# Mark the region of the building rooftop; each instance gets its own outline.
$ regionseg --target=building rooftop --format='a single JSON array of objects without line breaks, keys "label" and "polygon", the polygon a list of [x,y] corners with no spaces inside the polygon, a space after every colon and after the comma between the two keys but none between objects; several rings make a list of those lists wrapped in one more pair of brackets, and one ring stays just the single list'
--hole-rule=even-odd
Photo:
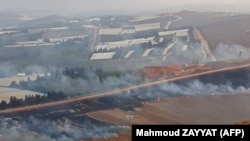
[{"label": "building rooftop", "polygon": [[151,49],[148,49],[144,52],[142,57],[147,57],[149,54],[153,49],[154,48],[149,48]]},{"label": "building rooftop", "polygon": [[127,53],[126,54],[124,57],[124,59],[130,58],[130,57],[134,52],[134,50],[132,50]]},{"label": "building rooftop", "polygon": [[159,37],[160,36],[164,36],[174,34],[176,34],[177,37],[184,36],[189,36],[188,31],[190,30],[188,29],[183,29],[179,30],[175,30],[169,31],[164,31],[158,32]]},{"label": "building rooftop", "polygon": [[99,35],[114,35],[121,34],[122,30],[122,28],[103,28],[99,30]]},{"label": "building rooftop", "polygon": [[112,59],[115,54],[115,52],[110,52],[106,53],[96,53],[92,54],[92,55],[90,59],[91,60],[99,60]]}]

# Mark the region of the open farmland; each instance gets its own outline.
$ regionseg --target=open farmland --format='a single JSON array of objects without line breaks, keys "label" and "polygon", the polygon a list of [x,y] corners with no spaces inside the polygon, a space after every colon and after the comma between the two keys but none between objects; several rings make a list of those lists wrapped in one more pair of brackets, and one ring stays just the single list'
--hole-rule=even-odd
[{"label": "open farmland", "polygon": [[146,24],[143,24],[131,25],[129,29],[125,28],[126,27],[120,28],[101,28],[99,31],[99,35],[115,35],[130,34],[130,33],[132,34],[136,32],[151,30],[159,30],[161,26],[160,27],[160,23],[150,23]]},{"label": "open farmland", "polygon": [[159,18],[159,16],[154,15],[151,15],[147,16],[142,16],[134,17],[134,19],[132,20],[129,21],[131,22],[142,21],[152,19]]},{"label": "open farmland", "polygon": [[215,48],[218,43],[235,44],[237,44],[242,45],[246,47],[250,47],[250,36],[247,31],[250,29],[250,16],[235,16],[228,19],[223,20],[217,23],[212,24],[204,26],[200,28],[204,35],[207,40],[212,48]]},{"label": "open farmland", "polygon": [[[231,44],[239,44],[250,47],[250,16],[219,13],[182,11],[178,13],[147,16],[138,16],[131,20],[131,17],[118,17],[108,16],[97,18],[93,17],[88,23],[78,23],[81,19],[71,19],[70,26],[67,21],[60,18],[52,17],[52,23],[46,24],[47,20],[39,21],[34,21],[23,30],[16,33],[1,35],[0,50],[0,75],[7,78],[0,78],[0,99],[12,103],[11,96],[21,99],[28,99],[26,95],[41,95],[48,96],[40,103],[38,98],[31,103],[23,101],[20,107],[13,107],[11,103],[1,110],[0,127],[9,126],[5,131],[0,131],[0,138],[7,140],[5,133],[13,133],[23,131],[56,140],[83,141],[89,139],[101,141],[103,140],[110,141],[114,140],[125,141],[131,140],[131,124],[228,124],[247,123],[250,118],[250,74],[250,61],[246,52],[232,51],[232,60],[224,60],[224,53],[229,57],[230,50],[224,49],[219,54],[216,47],[221,42]],[[51,77],[40,78],[38,72],[51,72]],[[213,60],[209,60],[213,54],[217,57]],[[16,85],[13,81],[21,84]],[[220,61],[219,55],[223,57]],[[35,74],[29,76],[25,74]],[[31,48],[22,48],[27,46]],[[43,129],[52,129],[48,131]]]},{"label": "open farmland", "polygon": [[167,23],[167,22],[172,20],[175,19],[172,15],[168,14],[161,14],[157,15],[151,15],[145,16],[147,15],[143,16],[137,16],[133,18],[135,19],[130,20],[129,23],[132,24],[136,25],[137,24],[146,24],[156,22],[163,23]]},{"label": "open farmland", "polygon": [[13,96],[19,99],[21,99],[25,98],[26,94],[28,97],[28,95],[32,96],[37,95],[44,95],[44,94],[36,92],[24,90],[10,88],[4,87],[0,87],[0,101],[5,100],[3,101],[9,102],[10,97]]},{"label": "open farmland", "polygon": [[209,13],[203,12],[205,13],[194,12],[184,11],[177,14],[182,17],[183,17],[183,20],[176,22],[169,27],[172,28],[177,28],[189,26],[193,26],[196,27],[201,30],[202,33],[208,42],[212,50],[214,50],[219,43],[233,44],[237,44],[242,45],[248,47],[250,47],[250,39],[249,41],[250,36],[248,30],[249,32],[250,26],[250,15],[239,15],[220,13]]},{"label": "open farmland", "polygon": [[139,107],[134,109],[134,111],[126,111],[118,109],[105,110],[88,113],[89,116],[95,119],[118,125],[144,124],[219,124],[235,124],[245,120],[249,119],[250,115],[250,106],[248,101],[250,100],[250,95],[248,94],[217,95],[211,94],[212,95],[198,96],[186,96],[171,98],[167,98],[157,99],[151,102],[145,102]]},{"label": "open farmland", "polygon": [[33,81],[34,80],[36,80],[37,76],[38,75],[30,75],[26,76],[17,76],[4,78],[0,78],[0,86],[5,87],[6,87],[10,86],[11,82],[16,81],[14,82],[19,83],[21,81],[27,81],[29,79]]},{"label": "open farmland", "polygon": [[[144,124],[199,124],[228,124],[245,125],[249,125],[250,123],[248,119],[250,118],[249,112],[250,110],[248,101],[250,98],[250,94],[222,95],[212,95],[200,96],[186,96],[174,98],[170,98],[160,99],[150,102],[143,103],[141,107],[133,109],[135,111],[126,111],[119,109],[104,110],[95,112],[88,113],[89,116],[95,119],[114,124],[119,125]],[[95,141],[131,141],[131,129],[121,130],[118,135],[110,138],[100,139],[95,139]]]},{"label": "open farmland", "polygon": [[[198,84],[196,80],[182,80],[176,83],[180,84],[179,92],[172,92],[179,89],[174,89],[175,84],[148,87],[135,90],[127,90],[119,96],[117,95],[108,96],[98,98],[94,96],[95,98],[87,96],[85,100],[72,102],[72,103],[56,105],[56,103],[50,103],[51,108],[46,107],[42,107],[38,109],[32,109],[32,107],[24,107],[24,110],[29,109],[26,111],[17,111],[21,117],[27,117],[27,115],[32,115],[44,121],[56,121],[56,124],[52,125],[52,127],[64,125],[65,122],[57,122],[59,120],[61,121],[65,119],[71,123],[70,127],[80,129],[86,125],[86,130],[80,130],[83,140],[95,138],[92,136],[89,138],[85,137],[83,133],[95,131],[90,127],[94,127],[98,124],[103,127],[100,123],[113,123],[112,128],[117,125],[131,125],[132,123],[151,124],[172,124],[176,123],[183,124],[192,123],[196,124],[205,123],[237,123],[240,121],[244,121],[249,118],[249,97],[249,85],[243,85],[241,83],[233,84],[236,87],[241,86],[236,89],[237,94],[231,93],[232,88],[225,88],[225,82],[214,82],[214,78],[218,78],[221,80],[237,82],[238,78],[243,83],[248,82],[247,75],[248,70],[243,69],[231,72],[222,72],[218,74],[199,77],[200,81]],[[129,134],[124,135],[125,130],[129,133],[129,126],[116,126],[123,128],[110,131],[113,135],[109,136],[101,136],[105,139],[111,137],[110,140],[126,139],[129,138]],[[16,116],[16,113],[12,114],[15,109],[11,109],[9,115],[6,113],[0,113],[8,117]],[[26,118],[20,118],[20,121],[24,120],[30,123]],[[122,130],[122,133],[118,135],[112,133],[116,133],[121,130]],[[65,131],[57,130],[61,134],[65,134]],[[242,94],[244,92],[244,86],[247,90],[246,94]],[[102,133],[110,130],[105,128],[101,133]],[[70,131],[66,131],[66,133],[71,133],[76,130],[72,130]],[[93,121],[91,125],[88,124],[90,119]],[[232,76],[232,80],[228,80],[228,76]],[[186,84],[194,84],[194,86],[186,86]],[[242,74],[239,76],[236,74],[238,73]],[[34,131],[33,128],[29,131]],[[105,95],[108,93],[102,93]],[[87,121],[83,119],[89,119]]]}]

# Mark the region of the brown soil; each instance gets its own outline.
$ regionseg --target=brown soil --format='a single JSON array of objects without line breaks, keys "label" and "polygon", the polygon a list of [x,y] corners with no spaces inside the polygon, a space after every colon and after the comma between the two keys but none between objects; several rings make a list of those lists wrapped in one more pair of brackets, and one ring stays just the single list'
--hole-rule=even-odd
[{"label": "brown soil", "polygon": [[210,62],[206,64],[192,65],[181,65],[175,64],[164,66],[165,65],[159,66],[147,66],[142,68],[141,70],[141,74],[143,78],[147,81],[155,81],[155,80],[171,78],[178,76],[183,76],[198,73],[203,72],[230,67],[234,67],[242,65],[246,65],[250,63],[250,59],[229,59],[231,60],[223,61],[216,61]]},{"label": "brown soil", "polygon": [[198,65],[189,66],[173,64],[172,65],[164,66],[150,66],[144,67],[141,71],[142,76],[147,80],[156,80],[160,78],[168,78],[180,75],[185,75],[194,73],[196,68],[197,69],[201,67]]},{"label": "brown soil", "polygon": [[244,121],[242,122],[236,123],[236,125],[250,125],[250,121]]},{"label": "brown soil", "polygon": [[[199,96],[185,96],[177,98],[170,98],[158,99],[154,101],[142,103],[141,107],[135,108],[133,112],[124,111],[119,109],[104,110],[90,113],[88,113],[89,116],[95,119],[118,125],[141,124],[198,124],[227,124],[246,125],[250,125],[250,121],[247,119],[250,119],[250,94],[241,94],[223,95],[219,95],[209,94],[211,95]],[[104,139],[96,139],[96,141],[113,141],[117,140],[122,141],[131,141],[131,134],[129,128],[125,133],[123,132],[115,137]],[[129,116],[134,115],[131,117]]]},{"label": "brown soil", "polygon": [[105,110],[97,112],[88,113],[89,116],[98,120],[104,121],[115,124],[119,125],[138,124],[229,124],[240,123],[241,121],[245,121],[250,118],[250,104],[249,102],[250,98],[250,94],[224,95],[212,95],[200,96],[185,96],[177,98],[173,98],[159,99],[154,102],[147,103],[143,103],[142,106],[137,108],[132,112],[123,111],[118,109],[109,110]]}]

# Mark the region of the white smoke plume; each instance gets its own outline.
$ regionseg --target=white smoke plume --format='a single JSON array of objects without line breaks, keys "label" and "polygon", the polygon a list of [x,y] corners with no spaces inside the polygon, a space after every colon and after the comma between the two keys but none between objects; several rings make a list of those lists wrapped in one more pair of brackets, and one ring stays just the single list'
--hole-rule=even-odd
[{"label": "white smoke plume", "polygon": [[5,63],[0,63],[0,79],[1,77],[5,78],[3,77],[8,77],[12,75],[17,73],[18,72],[16,66],[12,64],[9,62],[3,62]]},{"label": "white smoke plume", "polygon": [[12,119],[1,118],[0,121],[1,121],[0,126],[1,126],[0,133],[0,140],[11,141],[35,141],[33,140],[40,141],[75,141],[79,139],[103,138],[112,137],[117,135],[117,130],[124,127],[105,125],[98,125],[90,121],[85,119],[83,122],[83,128],[80,128],[67,121],[63,121],[57,122],[55,119],[54,121],[50,120],[45,120],[47,119],[42,120],[31,116],[32,117],[28,117],[25,121],[19,121]]},{"label": "white smoke plume", "polygon": [[250,49],[247,48],[243,46],[235,44],[230,45],[221,43],[220,44],[219,43],[214,51],[215,57],[216,55],[217,60],[236,59],[243,58],[249,58],[250,56]]},{"label": "white smoke plume", "polygon": [[180,85],[173,83],[169,83],[163,84],[159,86],[159,89],[165,92],[173,94],[191,95],[195,95],[214,94],[234,94],[249,93],[250,91],[250,87],[241,86],[237,86],[235,87],[229,84],[221,84],[217,85],[212,83],[202,83],[200,80],[196,79],[186,83],[185,85]]}]

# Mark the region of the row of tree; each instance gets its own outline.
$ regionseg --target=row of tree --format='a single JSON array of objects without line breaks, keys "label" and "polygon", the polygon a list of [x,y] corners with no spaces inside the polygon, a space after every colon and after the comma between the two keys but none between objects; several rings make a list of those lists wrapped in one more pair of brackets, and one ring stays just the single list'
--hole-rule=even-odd
[{"label": "row of tree", "polygon": [[1,101],[0,105],[0,109],[14,108],[22,106],[25,106],[39,104],[43,103],[57,101],[66,98],[66,96],[61,92],[50,92],[46,95],[28,95],[24,97],[26,98],[20,99],[14,96],[11,96],[9,102],[4,101]]}]

